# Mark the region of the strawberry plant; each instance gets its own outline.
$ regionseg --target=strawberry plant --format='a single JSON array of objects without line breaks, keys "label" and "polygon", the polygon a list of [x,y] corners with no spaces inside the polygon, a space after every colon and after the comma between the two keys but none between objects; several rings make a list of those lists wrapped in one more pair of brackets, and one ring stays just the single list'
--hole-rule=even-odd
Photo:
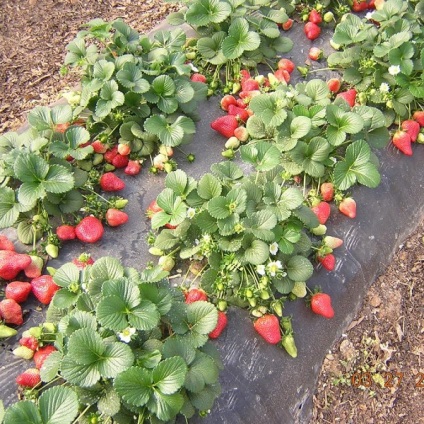
[{"label": "strawberry plant", "polygon": [[235,89],[240,77],[240,70],[242,66],[255,68],[261,62],[275,59],[277,55],[292,50],[293,43],[289,38],[281,36],[279,27],[289,20],[287,13],[293,10],[290,2],[280,1],[277,6],[274,2],[253,0],[230,2],[218,0],[185,0],[181,1],[184,7],[178,12],[172,13],[168,16],[168,22],[174,25],[180,25],[187,22],[199,35],[195,46],[188,46],[188,52],[200,56],[193,62],[201,68],[206,68],[205,74],[209,74],[208,68],[214,68],[215,70],[211,83],[213,89],[218,83],[220,69],[225,65],[226,83],[227,91]]},{"label": "strawberry plant", "polygon": [[[150,422],[171,422],[179,413],[189,419],[197,412],[204,414],[211,408],[220,391],[218,376],[221,365],[217,351],[208,340],[218,321],[218,312],[214,305],[203,300],[186,305],[182,291],[171,288],[166,280],[167,273],[156,267],[139,272],[124,266],[115,258],[104,257],[82,269],[71,263],[63,264],[53,275],[54,282],[61,288],[55,295],[47,312],[47,317],[53,330],[54,342],[38,348],[33,357],[38,369],[30,368],[17,379],[19,385],[33,388],[23,393],[36,401],[23,400],[9,407],[5,413],[5,423],[18,423],[25,414],[46,419],[53,414],[57,423],[72,423],[78,414],[78,422],[102,417],[106,421],[137,423],[146,420]],[[44,389],[53,383],[55,388]]]},{"label": "strawberry plant", "polygon": [[[180,259],[190,259],[192,264],[200,263],[200,285],[214,301],[220,310],[225,310],[227,303],[249,308],[253,316],[260,316],[268,312],[282,316],[283,303],[293,292],[296,282],[306,282],[312,275],[313,266],[309,259],[319,239],[307,231],[319,225],[317,217],[305,203],[302,191],[284,181],[277,148],[269,143],[261,141],[252,149],[242,153],[243,159],[258,170],[252,175],[245,175],[240,167],[232,162],[223,162],[212,165],[211,171],[196,181],[180,170],[169,173],[165,180],[165,189],[158,195],[157,202],[161,210],[151,216],[152,228],[160,230],[153,242],[153,253],[174,257],[177,253]],[[161,228],[168,223],[175,225],[175,229]]]},{"label": "strawberry plant", "polygon": [[376,105],[385,112],[388,126],[396,120],[408,118],[415,109],[422,109],[422,101],[424,97],[423,66],[423,57],[424,38],[422,34],[423,16],[422,2],[404,2],[400,0],[388,0],[377,10],[369,13],[364,19],[352,14],[347,15],[345,20],[336,26],[332,41],[338,45],[339,51],[332,54],[328,57],[328,63],[330,67],[343,70],[343,79],[348,83],[355,86],[359,93],[359,100],[361,104]]},{"label": "strawberry plant", "polygon": [[357,183],[376,188],[380,181],[380,175],[378,171],[378,161],[370,148],[381,148],[387,145],[390,138],[383,113],[373,107],[359,105],[352,108],[343,97],[332,102],[330,90],[324,80],[314,79],[304,83],[299,83],[295,87],[277,83],[273,86],[274,90],[263,93],[258,92],[249,102],[249,107],[253,114],[246,122],[246,128],[249,134],[249,140],[240,149],[242,160],[257,155],[256,161],[260,159],[258,146],[263,146],[262,142],[272,143],[275,153],[274,160],[282,165],[288,177],[301,175],[305,177],[304,182],[314,182],[317,190],[323,181],[333,182],[336,189],[340,191],[347,190]]},{"label": "strawberry plant", "polygon": [[125,144],[132,158],[148,156],[158,149],[159,142],[167,146],[173,147],[189,140],[195,129],[193,119],[198,101],[206,97],[206,85],[189,79],[192,69],[181,50],[186,41],[186,34],[180,29],[170,32],[163,31],[156,34],[153,39],[138,33],[122,21],[110,23],[97,19],[86,24],[88,29],[79,32],[76,39],[67,46],[68,53],[65,59],[65,65],[69,68],[79,68],[83,75],[79,102],[74,109],[74,116],[88,109],[90,113],[87,125],[92,135],[104,142]]}]

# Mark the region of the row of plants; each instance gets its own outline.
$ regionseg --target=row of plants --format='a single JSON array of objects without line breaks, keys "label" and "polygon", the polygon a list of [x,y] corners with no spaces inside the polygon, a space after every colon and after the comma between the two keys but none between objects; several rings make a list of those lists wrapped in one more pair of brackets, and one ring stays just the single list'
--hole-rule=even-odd
[{"label": "row of plants", "polygon": [[[374,188],[381,182],[374,148],[384,148],[390,140],[389,126],[397,122],[400,133],[391,139],[406,154],[412,154],[411,142],[422,141],[422,33],[420,29],[422,1],[352,2],[354,12],[363,2],[368,10],[380,9],[363,19],[349,13],[335,28],[332,44],[340,50],[327,59],[331,69],[346,68],[341,79],[324,82],[316,79],[293,86],[287,85],[296,66],[286,58],[277,64],[277,56],[290,50],[293,42],[280,34],[301,21],[308,40],[318,38],[322,25],[331,25],[348,10],[331,1],[313,2],[186,0],[181,11],[168,17],[173,24],[189,23],[199,35],[189,41],[182,30],[162,31],[151,38],[141,35],[120,20],[110,24],[99,19],[90,22],[69,46],[63,71],[71,69],[81,76],[81,88],[67,95],[69,106],[37,107],[29,115],[29,129],[22,134],[8,133],[0,137],[1,178],[0,227],[17,226],[19,240],[32,246],[30,261],[13,268],[14,278],[22,270],[28,278],[41,271],[40,245],[50,257],[57,257],[59,244],[75,238],[92,244],[102,238],[105,224],[118,227],[129,219],[123,210],[128,200],[115,195],[126,183],[112,171],[122,169],[130,177],[138,174],[144,161],[151,161],[150,172],[166,171],[165,188],[148,210],[154,232],[149,238],[151,253],[160,256],[159,267],[140,274],[111,258],[103,258],[82,270],[68,263],[54,273],[55,292],[47,319],[55,323],[45,340],[43,329],[38,341],[56,349],[36,375],[34,388],[24,394],[27,400],[8,408],[5,422],[20,422],[30,415],[30,422],[64,422],[133,422],[171,422],[179,412],[188,418],[198,410],[206,414],[219,392],[218,377],[219,360],[207,341],[214,328],[225,329],[228,303],[250,309],[256,331],[269,343],[282,345],[291,356],[297,357],[292,318],[284,315],[284,301],[305,298],[314,312],[331,319],[334,314],[329,296],[306,286],[317,260],[326,270],[334,270],[336,260],[333,251],[344,242],[325,233],[333,199],[340,211],[353,218],[356,214],[356,203],[346,191],[358,183]],[[195,130],[197,103],[218,90],[235,95],[222,98],[221,106],[228,113],[210,125],[228,139],[223,154],[230,161],[215,164],[197,181],[179,169],[172,157],[173,149],[189,142]],[[185,262],[201,287],[185,298],[162,280],[178,259]],[[10,254],[1,262],[2,278],[9,281]],[[259,76],[258,63],[266,63],[273,72]],[[230,160],[240,156],[242,167]],[[6,338],[17,330],[7,327]],[[306,78],[309,69],[298,67]]]},{"label": "row of plants", "polygon": [[64,264],[58,270],[51,270],[56,289],[46,314],[46,322],[28,330],[22,335],[19,346],[13,354],[35,362],[35,367],[28,369],[17,377],[18,384],[23,387],[25,400],[16,403],[3,412],[4,423],[82,423],[113,422],[117,423],[144,422],[159,423],[172,422],[179,413],[190,419],[196,412],[206,413],[212,406],[220,391],[218,376],[222,367],[218,352],[209,340],[209,334],[217,327],[218,313],[214,304],[203,301],[188,303],[180,290],[170,287],[166,272],[159,267],[146,269],[141,272],[124,266],[115,258],[103,257],[89,265],[79,266],[72,262]]}]

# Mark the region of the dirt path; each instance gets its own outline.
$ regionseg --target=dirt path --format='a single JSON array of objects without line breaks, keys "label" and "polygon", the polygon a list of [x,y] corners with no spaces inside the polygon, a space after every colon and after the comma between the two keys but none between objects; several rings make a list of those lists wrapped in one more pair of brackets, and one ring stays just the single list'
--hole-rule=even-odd
[{"label": "dirt path", "polygon": [[[393,263],[369,290],[365,304],[348,330],[327,356],[320,377],[316,394],[313,423],[424,423],[422,412],[424,401],[424,290],[423,286],[424,268],[424,223],[396,253]],[[66,44],[72,40],[82,24],[99,17],[107,21],[120,17],[139,31],[145,33],[176,7],[162,1],[154,0],[133,1],[91,0],[29,0],[18,2],[11,0],[3,0],[0,24],[0,133],[17,129],[24,122],[28,111],[38,105],[47,105],[59,97],[61,91],[75,83],[70,77],[63,78],[58,74],[64,58]],[[369,387],[352,387],[362,382]]]}]

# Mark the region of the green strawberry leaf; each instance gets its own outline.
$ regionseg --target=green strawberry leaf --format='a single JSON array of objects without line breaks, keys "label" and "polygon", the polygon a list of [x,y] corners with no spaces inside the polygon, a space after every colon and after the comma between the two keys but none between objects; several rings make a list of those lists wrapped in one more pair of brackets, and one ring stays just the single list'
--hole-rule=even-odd
[{"label": "green strawberry leaf", "polygon": [[210,60],[217,57],[217,56],[222,55],[224,61],[226,60],[223,54],[221,49],[222,43],[227,34],[223,31],[220,31],[213,34],[212,37],[206,37],[200,38],[197,42],[197,47],[200,55],[206,59]]},{"label": "green strawberry leaf", "polygon": [[175,194],[184,198],[193,190],[196,188],[197,183],[192,177],[188,177],[184,171],[180,170],[177,170],[170,173],[166,176],[165,183],[165,187],[166,187],[174,191]]},{"label": "green strawberry leaf", "polygon": [[159,389],[164,394],[172,394],[181,388],[184,382],[187,371],[187,366],[182,357],[173,357],[161,361],[152,372],[152,377],[155,388]]},{"label": "green strawberry leaf", "polygon": [[254,239],[247,239],[243,242],[243,246],[245,250],[244,255],[244,260],[248,263],[255,265],[259,265],[264,263],[269,257],[269,248],[268,244],[260,240]]},{"label": "green strawberry leaf", "polygon": [[115,378],[114,385],[115,390],[122,398],[127,403],[134,406],[143,406],[148,402],[153,393],[153,381],[151,372],[143,368],[133,366],[122,372]]},{"label": "green strawberry leaf", "polygon": [[240,148],[241,157],[243,161],[249,163],[255,167],[257,171],[268,171],[272,169],[279,164],[280,158],[280,154],[279,150],[275,146],[270,143],[264,141],[260,141],[252,146],[252,144],[244,145]]},{"label": "green strawberry leaf", "polygon": [[16,202],[15,197],[15,193],[13,189],[7,186],[5,187],[0,187],[0,228],[5,228],[12,227],[18,219],[20,211],[20,204]]},{"label": "green strawberry leaf", "polygon": [[4,417],[4,423],[15,424],[43,424],[42,418],[38,408],[33,402],[28,400],[29,401],[20,401],[13,404],[6,410]]},{"label": "green strawberry leaf", "polygon": [[159,391],[154,391],[152,396],[149,401],[147,405],[148,409],[158,417],[161,422],[167,422],[178,414],[182,407],[184,403],[184,397],[179,393],[175,393],[170,395],[164,394]]},{"label": "green strawberry leaf", "polygon": [[334,182],[337,187],[342,190],[345,190],[349,188],[358,181],[360,183],[369,187],[376,187],[380,182],[380,175],[375,164],[371,162],[371,151],[369,146],[365,140],[357,140],[346,148],[346,153],[345,160],[337,163],[334,169]]},{"label": "green strawberry leaf", "polygon": [[93,67],[93,78],[97,79],[103,82],[109,81],[114,73],[115,69],[115,66],[113,62],[111,62],[104,60],[99,60],[97,61],[96,61]]},{"label": "green strawberry leaf", "polygon": [[293,210],[298,208],[303,202],[303,196],[302,192],[298,189],[294,188],[287,188],[282,194],[280,198],[280,202],[289,210]]},{"label": "green strawberry leaf", "polygon": [[187,322],[189,326],[190,331],[197,333],[201,335],[206,335],[210,333],[216,326],[218,318],[217,308],[212,304],[208,302],[202,301],[198,301],[187,305]]},{"label": "green strawberry leaf", "polygon": [[188,9],[185,16],[188,24],[196,26],[207,26],[212,23],[220,23],[227,19],[230,15],[232,10],[230,5],[226,2],[217,0],[199,0],[193,3]]},{"label": "green strawberry leaf", "polygon": [[79,402],[76,394],[70,387],[56,386],[49,389],[42,393],[39,399],[39,407],[43,423],[50,424],[70,424],[78,414]]},{"label": "green strawberry leaf", "polygon": [[188,366],[192,363],[196,356],[196,350],[192,346],[188,345],[181,340],[177,337],[173,337],[166,340],[163,346],[163,350],[162,351],[164,358],[181,357],[185,362]]},{"label": "green strawberry leaf", "polygon": [[309,260],[303,256],[292,256],[288,261],[286,265],[287,275],[291,280],[296,281],[306,281],[312,276],[313,272],[313,266]]},{"label": "green strawberry leaf", "polygon": [[250,103],[250,107],[256,116],[262,120],[265,127],[271,126],[272,127],[277,127],[283,123],[287,117],[287,113],[285,109],[287,102],[286,98],[279,93],[275,92],[270,94],[263,94],[253,97]]},{"label": "green strawberry leaf", "polygon": [[222,41],[222,49],[224,56],[228,59],[235,59],[241,56],[244,51],[252,51],[257,49],[260,45],[261,40],[259,34],[249,30],[249,25],[247,20],[243,18],[236,18],[231,24],[228,33],[229,35]]},{"label": "green strawberry leaf", "polygon": [[146,93],[150,89],[150,85],[148,81],[144,79],[141,71],[136,64],[132,63],[126,63],[121,70],[118,71],[116,77],[119,83],[129,90],[136,93]]},{"label": "green strawberry leaf", "polygon": [[209,200],[220,195],[222,191],[222,186],[219,180],[213,174],[208,173],[203,175],[199,181],[197,189],[198,194],[202,199]]},{"label": "green strawberry leaf", "polygon": [[56,284],[61,287],[69,287],[73,283],[79,284],[80,276],[80,272],[78,268],[75,264],[71,263],[66,263],[56,270],[53,279]]},{"label": "green strawberry leaf", "polygon": [[234,163],[229,161],[219,163],[215,163],[211,165],[211,171],[219,178],[224,180],[235,181],[243,177],[243,172],[238,165]]}]

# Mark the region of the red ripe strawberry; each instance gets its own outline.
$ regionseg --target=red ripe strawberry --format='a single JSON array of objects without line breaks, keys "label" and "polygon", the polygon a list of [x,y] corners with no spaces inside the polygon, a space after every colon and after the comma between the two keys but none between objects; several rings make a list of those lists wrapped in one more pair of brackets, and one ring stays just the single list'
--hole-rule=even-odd
[{"label": "red ripe strawberry", "polygon": [[311,298],[311,307],[312,311],[316,314],[321,315],[326,318],[330,319],[334,317],[334,311],[331,304],[331,298],[328,294],[324,293],[315,293]]},{"label": "red ripe strawberry", "polygon": [[289,18],[286,22],[282,24],[282,27],[284,31],[288,31],[293,25],[294,20]]},{"label": "red ripe strawberry", "polygon": [[105,217],[107,222],[109,226],[114,227],[119,226],[125,224],[128,220],[128,214],[120,210],[113,208],[109,208],[106,213]]},{"label": "red ripe strawberry", "polygon": [[146,216],[151,219],[155,213],[162,211],[163,211],[163,209],[159,207],[156,200],[153,200],[149,205],[146,211]]},{"label": "red ripe strawberry", "polygon": [[234,130],[234,135],[239,141],[244,142],[248,140],[249,134],[246,128],[242,126],[240,126]]},{"label": "red ripe strawberry", "polygon": [[295,64],[290,60],[285,58],[281,58],[278,63],[277,65],[278,69],[282,69],[288,71],[286,72],[291,73],[293,72],[295,68]]},{"label": "red ripe strawberry", "polygon": [[318,261],[322,264],[323,267],[329,271],[335,270],[334,269],[336,260],[335,259],[334,255],[330,253],[324,256],[323,257],[318,255],[317,257]]},{"label": "red ripe strawberry", "polygon": [[320,13],[317,10],[313,9],[309,14],[308,18],[309,22],[315,23],[316,24],[320,24],[322,21],[322,17]]},{"label": "red ripe strawberry", "polygon": [[393,145],[394,145],[403,153],[408,156],[412,156],[413,153],[411,143],[411,136],[407,133],[408,132],[397,130],[393,136],[392,141]]},{"label": "red ripe strawberry", "polygon": [[196,288],[194,288],[185,293],[185,303],[189,304],[198,301],[207,301],[208,299],[206,292],[204,290]]},{"label": "red ripe strawberry", "polygon": [[324,244],[328,247],[332,249],[335,249],[339,247],[343,244],[343,240],[339,238],[331,236],[325,236],[323,239]]},{"label": "red ripe strawberry", "polygon": [[42,258],[38,256],[34,255],[30,255],[31,261],[31,262],[24,270],[26,277],[31,278],[35,278],[41,275],[44,264],[44,262]]},{"label": "red ripe strawberry", "polygon": [[31,262],[31,257],[26,254],[20,254],[10,250],[0,250],[0,278],[3,278],[5,280],[12,280],[17,276],[19,272],[24,270]]},{"label": "red ripe strawberry", "polygon": [[118,148],[119,147],[115,146],[114,147],[108,150],[104,153],[104,158],[106,162],[111,163],[113,163],[112,162],[114,158],[118,153]]},{"label": "red ripe strawberry", "polygon": [[319,36],[321,32],[321,28],[316,24],[312,22],[307,22],[304,27],[304,32],[306,36],[309,40],[314,40],[319,37]]},{"label": "red ripe strawberry", "polygon": [[209,333],[209,338],[215,339],[219,337],[224,329],[225,329],[228,323],[228,319],[226,314],[222,311],[218,311],[218,319],[217,324],[215,328],[212,332]]},{"label": "red ripe strawberry", "polygon": [[87,253],[82,253],[78,258],[74,258],[72,261],[72,263],[76,265],[80,270],[83,270],[86,266],[91,265],[95,262],[91,255]]},{"label": "red ripe strawberry", "polygon": [[415,111],[412,117],[413,119],[419,123],[420,127],[424,127],[424,111]]},{"label": "red ripe strawberry", "polygon": [[25,371],[17,376],[16,379],[16,383],[21,386],[25,387],[32,388],[38,385],[41,381],[40,372],[38,369],[34,368],[30,368]]},{"label": "red ripe strawberry", "polygon": [[37,350],[38,346],[38,341],[34,336],[30,335],[25,336],[23,335],[19,341],[20,345],[24,346],[32,350],[33,351]]},{"label": "red ripe strawberry", "polygon": [[415,142],[417,139],[418,135],[420,132],[420,124],[414,120],[406,120],[401,123],[401,128],[410,135],[411,141],[411,142]]},{"label": "red ripe strawberry", "polygon": [[249,117],[249,115],[247,111],[243,108],[233,105],[229,105],[228,110],[228,114],[231,115],[235,116],[239,119],[244,122],[246,122]]},{"label": "red ripe strawberry", "polygon": [[367,5],[368,10],[374,10],[376,8],[375,1],[376,0],[370,0]]},{"label": "red ripe strawberry", "polygon": [[38,349],[35,353],[33,358],[35,363],[36,368],[40,370],[44,362],[51,353],[57,351],[57,349],[52,345],[47,345]]},{"label": "red ripe strawberry", "polygon": [[6,324],[22,325],[23,321],[22,310],[21,306],[13,299],[3,299],[0,303],[0,315],[3,319]]},{"label": "red ripe strawberry", "polygon": [[259,82],[254,79],[250,78],[242,82],[242,91],[248,91],[259,90]]},{"label": "red ripe strawberry", "polygon": [[251,77],[250,74],[248,70],[243,69],[243,70],[240,71],[240,80],[242,83],[248,79],[252,78]]},{"label": "red ripe strawberry", "polygon": [[250,100],[254,97],[261,94],[262,93],[258,90],[255,90],[251,91],[243,91],[239,93],[239,97],[244,100],[245,103],[246,101],[246,104],[249,104]]},{"label": "red ripe strawberry", "polygon": [[127,156],[122,155],[118,153],[112,160],[112,165],[119,169],[121,168],[125,168],[128,165],[129,159]]},{"label": "red ripe strawberry", "polygon": [[333,200],[334,194],[334,187],[333,183],[327,182],[329,183],[322,183],[320,189],[321,196],[322,198],[325,202],[329,202]]},{"label": "red ripe strawberry", "polygon": [[25,302],[28,296],[31,291],[31,284],[27,282],[18,281],[15,281],[8,283],[5,289],[5,297],[8,299],[14,299],[17,303],[21,303]]},{"label": "red ripe strawberry", "polygon": [[50,303],[54,295],[60,288],[54,281],[52,276],[48,275],[43,275],[36,278],[31,281],[32,292],[37,299],[42,303],[46,305]]},{"label": "red ripe strawberry", "polygon": [[323,51],[317,47],[311,47],[309,51],[308,55],[311,60],[317,61],[322,57],[323,53]]},{"label": "red ripe strawberry", "polygon": [[213,129],[218,132],[225,137],[228,138],[234,135],[234,131],[239,125],[238,126],[238,121],[236,117],[232,115],[227,115],[216,119],[210,124],[212,129]]},{"label": "red ripe strawberry", "polygon": [[57,226],[56,233],[57,237],[62,241],[72,240],[76,238],[75,231],[75,227],[71,225],[62,225],[58,227]]},{"label": "red ripe strawberry", "polygon": [[338,92],[340,89],[341,85],[341,81],[337,78],[332,78],[326,82],[329,89],[332,93],[338,93]]},{"label": "red ripe strawberry", "polygon": [[79,240],[88,243],[94,243],[98,241],[102,238],[104,232],[104,228],[102,222],[97,218],[93,216],[89,216],[82,219],[75,229],[76,235]]},{"label": "red ripe strawberry", "polygon": [[352,9],[355,12],[361,12],[367,10],[368,6],[367,1],[365,0],[353,0]]},{"label": "red ripe strawberry", "polygon": [[108,148],[107,144],[103,143],[99,140],[96,140],[91,143],[91,145],[95,153],[99,153],[101,154],[105,153],[108,149]]},{"label": "red ripe strawberry", "polygon": [[311,209],[317,217],[320,224],[325,224],[328,219],[330,215],[331,211],[330,205],[326,202],[320,202],[319,204],[311,208]]},{"label": "red ripe strawberry", "polygon": [[13,243],[7,236],[0,234],[0,250],[16,251]]},{"label": "red ripe strawberry", "polygon": [[271,344],[278,344],[281,340],[281,335],[279,321],[275,315],[271,314],[266,314],[261,317],[255,321],[254,326],[255,329],[264,340]]},{"label": "red ripe strawberry", "polygon": [[130,154],[131,152],[131,148],[129,144],[123,143],[119,143],[118,146],[118,153],[123,156],[126,156]]},{"label": "red ripe strawberry", "polygon": [[283,81],[287,83],[290,81],[290,74],[287,70],[281,69],[279,69],[274,72],[274,75],[277,80],[282,82]]},{"label": "red ripe strawberry", "polygon": [[357,92],[355,89],[351,89],[344,92],[337,94],[336,98],[343,98],[352,108],[355,104],[355,103]]},{"label": "red ripe strawberry", "polygon": [[349,197],[350,198],[347,198],[343,199],[339,205],[339,211],[345,215],[352,219],[356,217],[356,203],[354,199]]},{"label": "red ripe strawberry", "polygon": [[190,81],[206,83],[207,81],[206,77],[202,74],[198,73],[196,73],[192,75],[190,79],[192,80]]},{"label": "red ripe strawberry", "polygon": [[247,107],[247,103],[242,99],[237,99],[236,106],[240,107],[238,108],[246,109]]},{"label": "red ripe strawberry", "polygon": [[125,182],[117,176],[112,172],[107,172],[100,177],[99,182],[102,190],[110,192],[111,191],[119,191],[124,189],[125,187]]},{"label": "red ripe strawberry", "polygon": [[125,174],[134,176],[139,174],[141,170],[141,165],[139,161],[135,160],[129,160],[128,164],[124,170],[124,172]]}]

